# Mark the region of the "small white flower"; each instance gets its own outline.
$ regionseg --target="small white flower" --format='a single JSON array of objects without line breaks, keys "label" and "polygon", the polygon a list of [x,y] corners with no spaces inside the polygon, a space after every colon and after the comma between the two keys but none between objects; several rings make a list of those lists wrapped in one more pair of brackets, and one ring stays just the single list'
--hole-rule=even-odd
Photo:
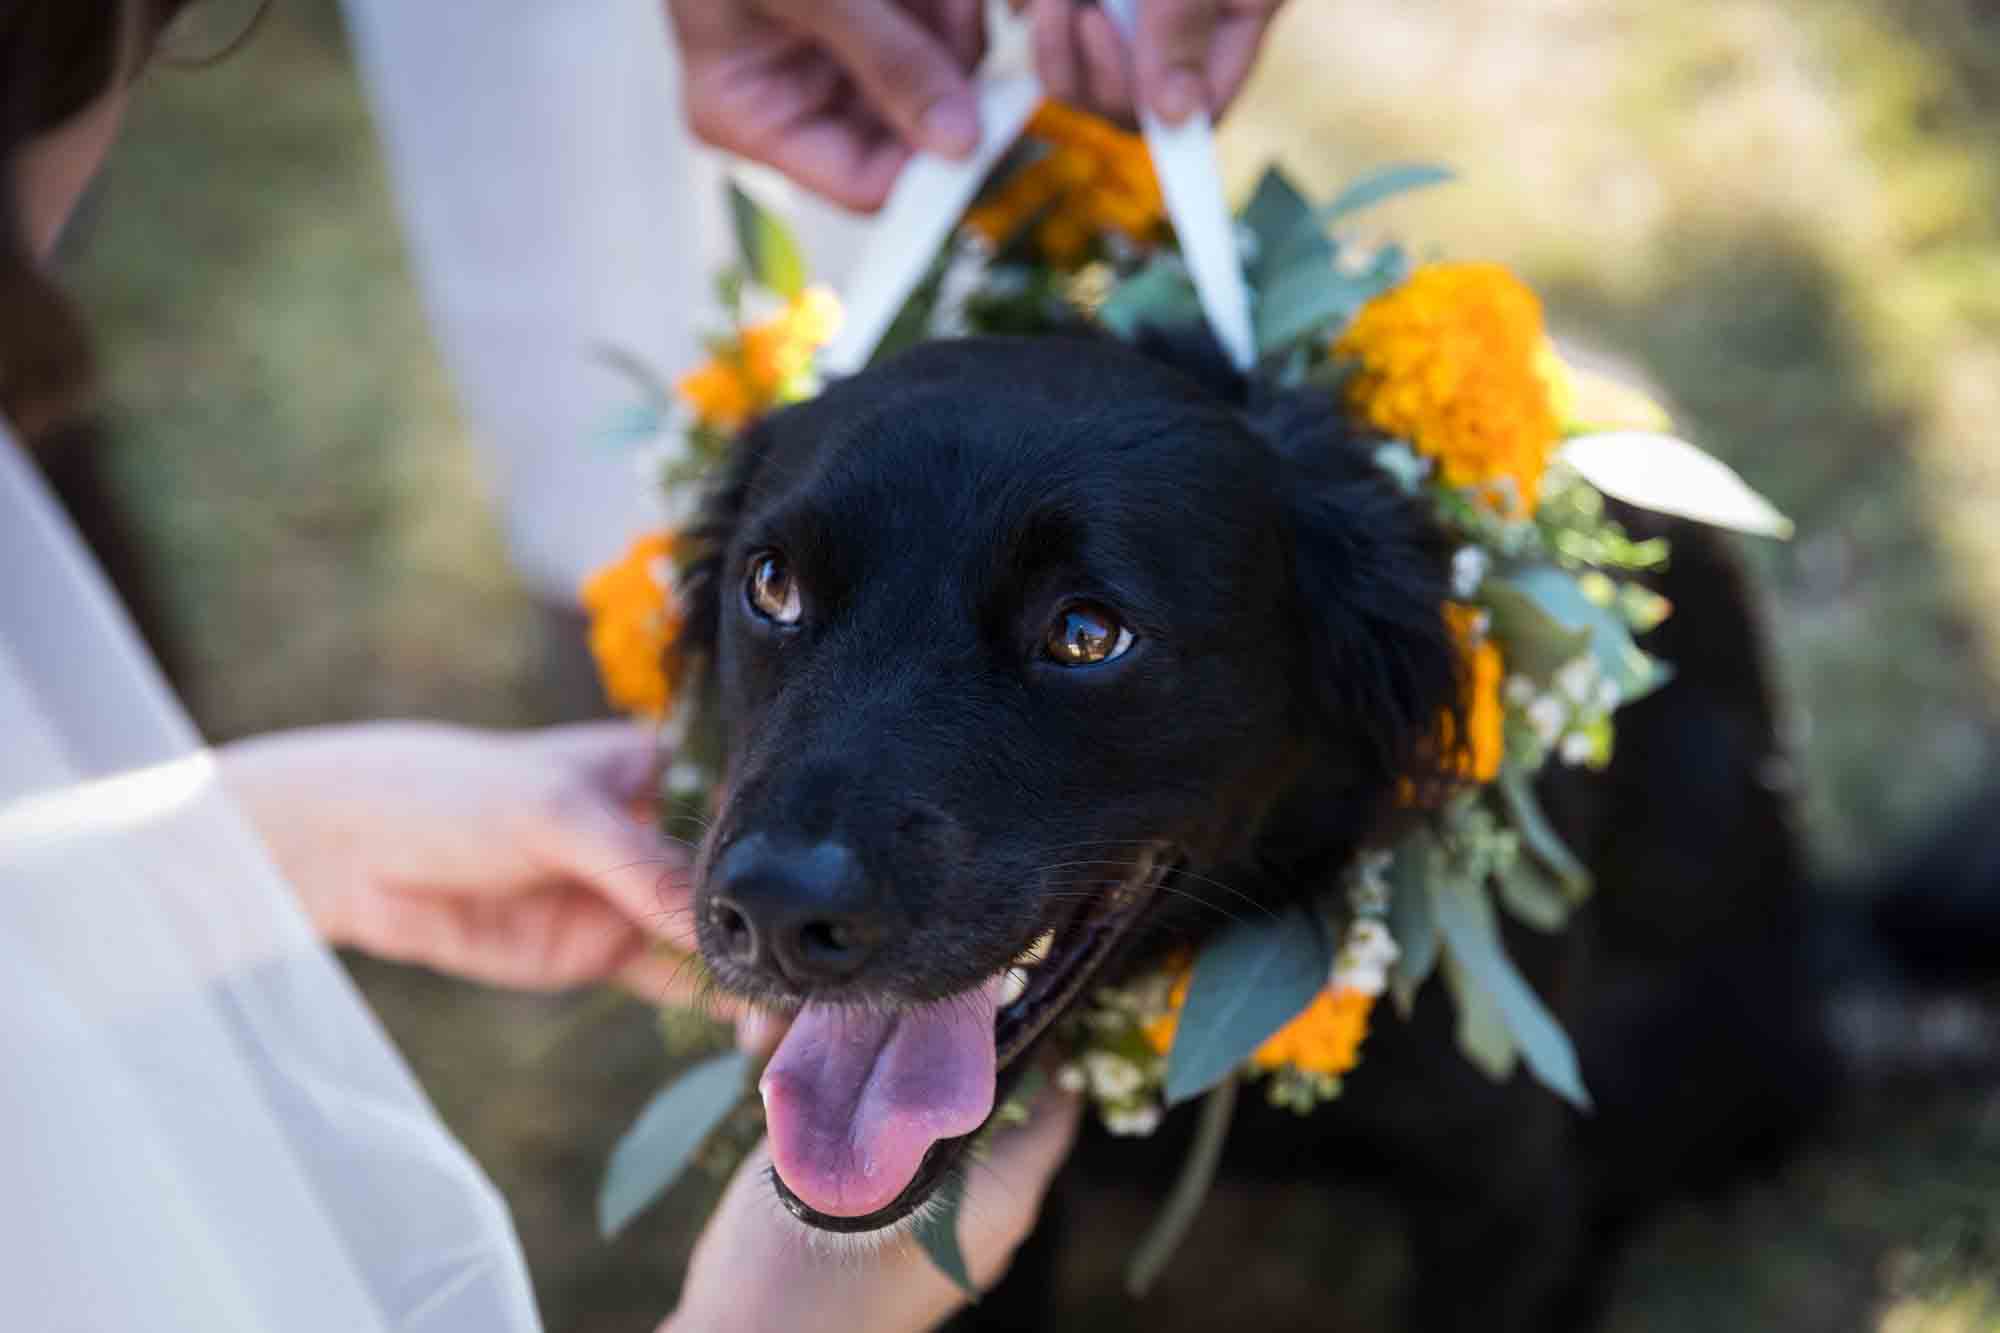
[{"label": "small white flower", "polygon": [[1156,1130],[1162,1120],[1162,1112],[1157,1104],[1147,1103],[1131,1107],[1110,1107],[1103,1109],[1102,1118],[1105,1127],[1111,1134],[1128,1137],[1141,1137],[1150,1135]]},{"label": "small white flower", "polygon": [[1137,1064],[1123,1056],[1111,1052],[1091,1051],[1084,1056],[1084,1063],[1092,1091],[1100,1098],[1109,1101],[1120,1101],[1137,1093],[1143,1085],[1144,1076]]},{"label": "small white flower", "polygon": [[702,773],[697,765],[684,761],[671,764],[666,776],[666,789],[670,796],[680,797],[691,795],[701,790],[703,784]]},{"label": "small white flower", "polygon": [[1537,736],[1545,744],[1553,744],[1563,731],[1568,715],[1568,711],[1562,700],[1553,694],[1537,697],[1526,709],[1527,720]]},{"label": "small white flower", "polygon": [[1607,713],[1615,710],[1621,702],[1622,692],[1617,682],[1608,677],[1599,681],[1597,688],[1596,701],[1600,710]]},{"label": "small white flower", "polygon": [[1373,963],[1364,965],[1335,965],[1328,982],[1333,988],[1353,990],[1372,997],[1381,995],[1388,988],[1389,971],[1387,966]]},{"label": "small white flower", "polygon": [[1085,1091],[1088,1085],[1088,1078],[1081,1066],[1073,1062],[1062,1064],[1055,1076],[1056,1086],[1063,1092],[1076,1095]]},{"label": "small white flower", "polygon": [[1485,551],[1478,546],[1468,545],[1459,548],[1454,554],[1451,573],[1452,589],[1455,598],[1462,601],[1470,599],[1476,594],[1488,571],[1489,559]]},{"label": "small white flower", "polygon": [[1564,763],[1574,766],[1589,762],[1596,754],[1596,746],[1592,737],[1586,732],[1573,732],[1563,737],[1558,752],[1561,759]]},{"label": "small white flower", "polygon": [[1556,687],[1578,705],[1586,704],[1592,697],[1599,678],[1599,666],[1594,656],[1584,655],[1570,661],[1557,671],[1554,681]]},{"label": "small white flower", "polygon": [[1518,708],[1526,708],[1536,696],[1536,687],[1534,681],[1523,675],[1515,674],[1507,677],[1503,685],[1503,697],[1508,704]]}]

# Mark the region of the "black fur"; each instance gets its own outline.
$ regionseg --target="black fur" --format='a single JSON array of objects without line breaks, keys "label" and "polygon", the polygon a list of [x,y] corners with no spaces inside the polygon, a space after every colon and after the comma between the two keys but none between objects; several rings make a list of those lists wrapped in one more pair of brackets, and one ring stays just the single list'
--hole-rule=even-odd
[{"label": "black fur", "polygon": [[[994,973],[1075,894],[1117,878],[1142,841],[1169,839],[1188,860],[1128,959],[1196,939],[1250,899],[1272,905],[1323,889],[1396,818],[1396,784],[1419,772],[1426,737],[1457,695],[1456,654],[1441,620],[1450,546],[1423,509],[1382,475],[1326,397],[1249,386],[1190,343],[1155,337],[1141,353],[1116,344],[1043,338],[929,343],[756,427],[705,515],[706,556],[690,570],[691,648],[715,661],[731,755],[730,783],[703,864],[749,833],[846,842],[891,903],[891,944],[842,995],[905,1001],[955,993]],[[1409,1203],[1413,1265],[1408,1322],[1417,1329],[1548,1330],[1586,1322],[1619,1222],[1691,1177],[1790,1139],[1823,1097],[1828,1072],[1802,970],[1802,861],[1772,776],[1777,751],[1758,635],[1726,549],[1704,532],[1663,525],[1677,545],[1662,587],[1678,610],[1655,646],[1680,672],[1673,686],[1627,711],[1612,771],[1546,783],[1552,814],[1598,875],[1598,901],[1564,937],[1511,936],[1513,953],[1576,1036],[1599,1113],[1581,1120],[1524,1076],[1491,1084],[1457,1055],[1443,987],[1430,986],[1409,1024],[1383,1015],[1343,1099],[1308,1119],[1252,1106],[1232,1146],[1231,1170],[1369,1172]],[[1139,638],[1125,658],[1077,671],[1038,658],[1042,627],[1071,596],[1115,607]],[[804,586],[805,617],[795,630],[762,622],[743,605],[745,569],[765,549],[782,550]],[[984,1327],[1040,1327],[1049,1320],[1048,1254],[1035,1255],[967,1320]],[[1075,1179],[1132,1183],[1170,1176],[1176,1131],[1148,1144],[1087,1143]],[[723,984],[777,1002],[797,998],[715,957]]]}]

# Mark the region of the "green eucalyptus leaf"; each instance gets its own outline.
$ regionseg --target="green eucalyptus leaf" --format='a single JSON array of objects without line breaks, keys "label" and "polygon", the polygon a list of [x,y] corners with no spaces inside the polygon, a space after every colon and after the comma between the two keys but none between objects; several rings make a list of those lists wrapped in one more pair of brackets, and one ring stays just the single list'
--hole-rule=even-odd
[{"label": "green eucalyptus leaf", "polygon": [[1315,223],[1320,226],[1329,226],[1342,218],[1399,194],[1455,180],[1455,173],[1450,169],[1430,164],[1413,163],[1389,165],[1371,172],[1351,183],[1333,200],[1315,211]]},{"label": "green eucalyptus leaf", "polygon": [[[1451,967],[1457,968],[1461,1003],[1474,991],[1488,1000],[1532,1073],[1546,1086],[1582,1110],[1590,1106],[1573,1047],[1567,1034],[1514,966],[1505,951],[1494,911],[1484,884],[1462,879],[1434,880],[1430,886],[1432,905]],[[1466,1008],[1461,1007],[1461,1041],[1465,1036]],[[1471,1012],[1481,1012],[1476,1002]]]},{"label": "green eucalyptus leaf", "polygon": [[1189,1154],[1160,1215],[1144,1236],[1128,1267],[1126,1277],[1127,1291],[1135,1297],[1146,1294],[1192,1225],[1211,1188],[1232,1119],[1239,1080],[1233,1074],[1226,1077],[1204,1098]]},{"label": "green eucalyptus leaf", "polygon": [[1496,875],[1500,902],[1516,920],[1543,933],[1557,933],[1565,927],[1573,906],[1572,900],[1529,859],[1518,856],[1500,865]]},{"label": "green eucalyptus leaf", "polygon": [[807,271],[802,251],[788,227],[732,181],[728,189],[732,219],[743,264],[753,280],[788,301],[797,296],[806,287]]},{"label": "green eucalyptus leaf", "polygon": [[672,1185],[703,1143],[745,1096],[749,1058],[742,1050],[731,1050],[690,1067],[681,1077],[654,1096],[614,1148],[598,1196],[598,1223],[603,1236],[614,1236]]},{"label": "green eucalyptus leaf", "polygon": [[1482,581],[1478,597],[1492,616],[1492,632],[1504,647],[1508,669],[1546,683],[1560,667],[1589,650],[1592,642],[1588,628],[1571,628],[1546,610],[1540,602],[1502,577],[1490,576]]},{"label": "green eucalyptus leaf", "polygon": [[[1576,576],[1553,564],[1531,564],[1511,567],[1482,585],[1482,597],[1495,612],[1496,627],[1521,668],[1540,675],[1517,655],[1521,653],[1502,621],[1500,608],[1510,592],[1518,594],[1571,634],[1587,631],[1590,647],[1605,677],[1617,685],[1622,703],[1634,702],[1664,685],[1672,674],[1663,665],[1638,649],[1623,617],[1614,607],[1600,605],[1585,594]],[[1523,642],[1534,648],[1533,640],[1524,636]]]},{"label": "green eucalyptus leaf", "polygon": [[1336,322],[1343,323],[1367,300],[1371,288],[1366,275],[1344,275],[1327,264],[1294,265],[1275,277],[1261,295],[1255,311],[1256,344],[1261,356],[1280,351]]},{"label": "green eucalyptus leaf", "polygon": [[1275,257],[1303,226],[1316,235],[1318,230],[1312,227],[1312,205],[1280,168],[1274,166],[1266,169],[1241,215],[1241,221],[1256,238],[1258,251],[1252,267],[1254,280],[1258,266]]},{"label": "green eucalyptus leaf", "polygon": [[1590,892],[1593,884],[1589,870],[1563,841],[1543,812],[1533,786],[1533,776],[1513,765],[1503,765],[1496,784],[1510,824],[1520,836],[1526,849],[1555,875],[1572,902],[1581,902]]},{"label": "green eucalyptus leaf", "polygon": [[1492,998],[1468,978],[1462,966],[1448,954],[1443,960],[1442,971],[1447,988],[1452,995],[1457,1016],[1456,1040],[1462,1054],[1482,1072],[1496,1082],[1510,1078],[1518,1062],[1518,1050]]},{"label": "green eucalyptus leaf", "polygon": [[915,1217],[912,1233],[935,1267],[972,1300],[977,1302],[981,1293],[973,1283],[958,1239],[958,1223],[963,1199],[964,1177],[956,1174],[939,1186],[932,1199]]},{"label": "green eucalyptus leaf", "polygon": [[1245,917],[1229,924],[1206,945],[1196,959],[1167,1063],[1164,1090],[1169,1105],[1185,1101],[1216,1085],[1238,1068],[1268,1037],[1304,1010],[1326,984],[1334,948],[1319,914],[1299,904],[1276,916]]},{"label": "green eucalyptus leaf", "polygon": [[1391,972],[1391,989],[1399,1011],[1406,1019],[1412,1012],[1417,992],[1435,969],[1439,955],[1438,938],[1427,887],[1428,881],[1439,873],[1439,847],[1427,833],[1412,834],[1398,849],[1387,873],[1390,889],[1388,927],[1400,950]]},{"label": "green eucalyptus leaf", "polygon": [[661,418],[671,411],[675,398],[672,386],[655,371],[653,367],[636,355],[612,344],[600,343],[594,349],[596,360],[631,383],[644,397],[646,408]]},{"label": "green eucalyptus leaf", "polygon": [[1120,337],[1129,340],[1144,326],[1167,327],[1198,321],[1201,317],[1199,298],[1183,263],[1162,255],[1119,284],[1106,299],[1097,314],[1100,321]]},{"label": "green eucalyptus leaf", "polygon": [[1726,465],[1690,443],[1670,435],[1641,431],[1617,431],[1575,437],[1563,446],[1559,457],[1601,492],[1638,507],[1752,535],[1789,539],[1794,533],[1794,523]]}]

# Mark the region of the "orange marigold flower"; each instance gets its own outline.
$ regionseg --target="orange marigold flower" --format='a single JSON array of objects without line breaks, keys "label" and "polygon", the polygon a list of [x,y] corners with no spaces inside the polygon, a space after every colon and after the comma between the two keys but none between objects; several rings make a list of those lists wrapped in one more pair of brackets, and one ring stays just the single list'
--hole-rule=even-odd
[{"label": "orange marigold flower", "polygon": [[676,393],[703,424],[732,432],[738,429],[749,419],[755,405],[749,382],[741,367],[717,356],[680,377],[675,384]]},{"label": "orange marigold flower", "polygon": [[1145,141],[1095,117],[1053,101],[1043,101],[1024,132],[1048,146],[1045,155],[1016,172],[966,215],[965,225],[997,248],[1033,222],[1035,243],[1045,258],[1060,267],[1073,267],[1086,257],[1093,239],[1111,229],[1140,242],[1148,238],[1165,217],[1165,204]]},{"label": "orange marigold flower", "polygon": [[679,539],[673,532],[656,532],[635,540],[622,558],[591,575],[582,588],[582,601],[590,620],[588,640],[607,697],[615,708],[641,716],[662,717],[671,712],[674,691],[667,656],[685,620],[674,591],[672,563]]},{"label": "orange marigold flower", "polygon": [[1309,1007],[1265,1041],[1251,1057],[1257,1067],[1268,1070],[1290,1065],[1303,1071],[1336,1076],[1350,1071],[1358,1061],[1359,1049],[1366,1036],[1374,997],[1352,987],[1329,987],[1319,992]]},{"label": "orange marigold flower", "polygon": [[[1258,1069],[1273,1070],[1289,1065],[1308,1072],[1339,1076],[1355,1066],[1364,1037],[1374,997],[1352,987],[1328,987],[1317,993],[1308,1007],[1264,1041],[1250,1057]],[[1191,966],[1180,971],[1169,994],[1169,1011],[1145,1024],[1142,1032],[1150,1046],[1162,1056],[1170,1050],[1188,988]]]},{"label": "orange marigold flower", "polygon": [[815,286],[804,289],[771,318],[743,328],[735,340],[719,349],[714,356],[676,381],[676,391],[703,425],[734,433],[753,417],[799,395],[817,349],[833,339],[843,313],[836,297],[825,287]]},{"label": "orange marigold flower", "polygon": [[[1406,282],[1366,304],[1334,345],[1335,354],[1356,364],[1346,390],[1350,407],[1369,424],[1435,460],[1446,484],[1477,488],[1494,507],[1521,518],[1533,514],[1547,461],[1558,440],[1559,425],[1546,369],[1542,310],[1536,295],[1507,270],[1493,264],[1439,264],[1418,269]],[[1511,480],[1512,496],[1499,484]]]},{"label": "orange marigold flower", "polygon": [[1440,722],[1442,752],[1453,757],[1450,765],[1460,776],[1479,783],[1491,782],[1498,776],[1504,752],[1503,710],[1501,692],[1505,664],[1497,644],[1479,632],[1480,611],[1473,607],[1454,603],[1446,604],[1443,613],[1458,642],[1466,667],[1460,707],[1465,733],[1462,739],[1456,735],[1458,719],[1447,713]]}]

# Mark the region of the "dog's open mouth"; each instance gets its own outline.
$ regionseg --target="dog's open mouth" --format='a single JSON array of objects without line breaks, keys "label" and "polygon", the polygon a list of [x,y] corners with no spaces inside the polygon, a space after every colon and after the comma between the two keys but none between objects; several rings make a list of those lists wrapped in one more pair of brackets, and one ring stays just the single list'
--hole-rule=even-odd
[{"label": "dog's open mouth", "polygon": [[1161,845],[1142,853],[1124,879],[1063,915],[1004,971],[980,987],[929,1005],[876,1012],[811,1003],[801,1010],[767,1067],[762,1083],[773,1161],[772,1185],[780,1201],[799,1220],[818,1229],[847,1233],[874,1231],[900,1222],[929,1199],[1024,1066],[1019,1059],[1073,1003],[1144,911],[1173,863]]}]

